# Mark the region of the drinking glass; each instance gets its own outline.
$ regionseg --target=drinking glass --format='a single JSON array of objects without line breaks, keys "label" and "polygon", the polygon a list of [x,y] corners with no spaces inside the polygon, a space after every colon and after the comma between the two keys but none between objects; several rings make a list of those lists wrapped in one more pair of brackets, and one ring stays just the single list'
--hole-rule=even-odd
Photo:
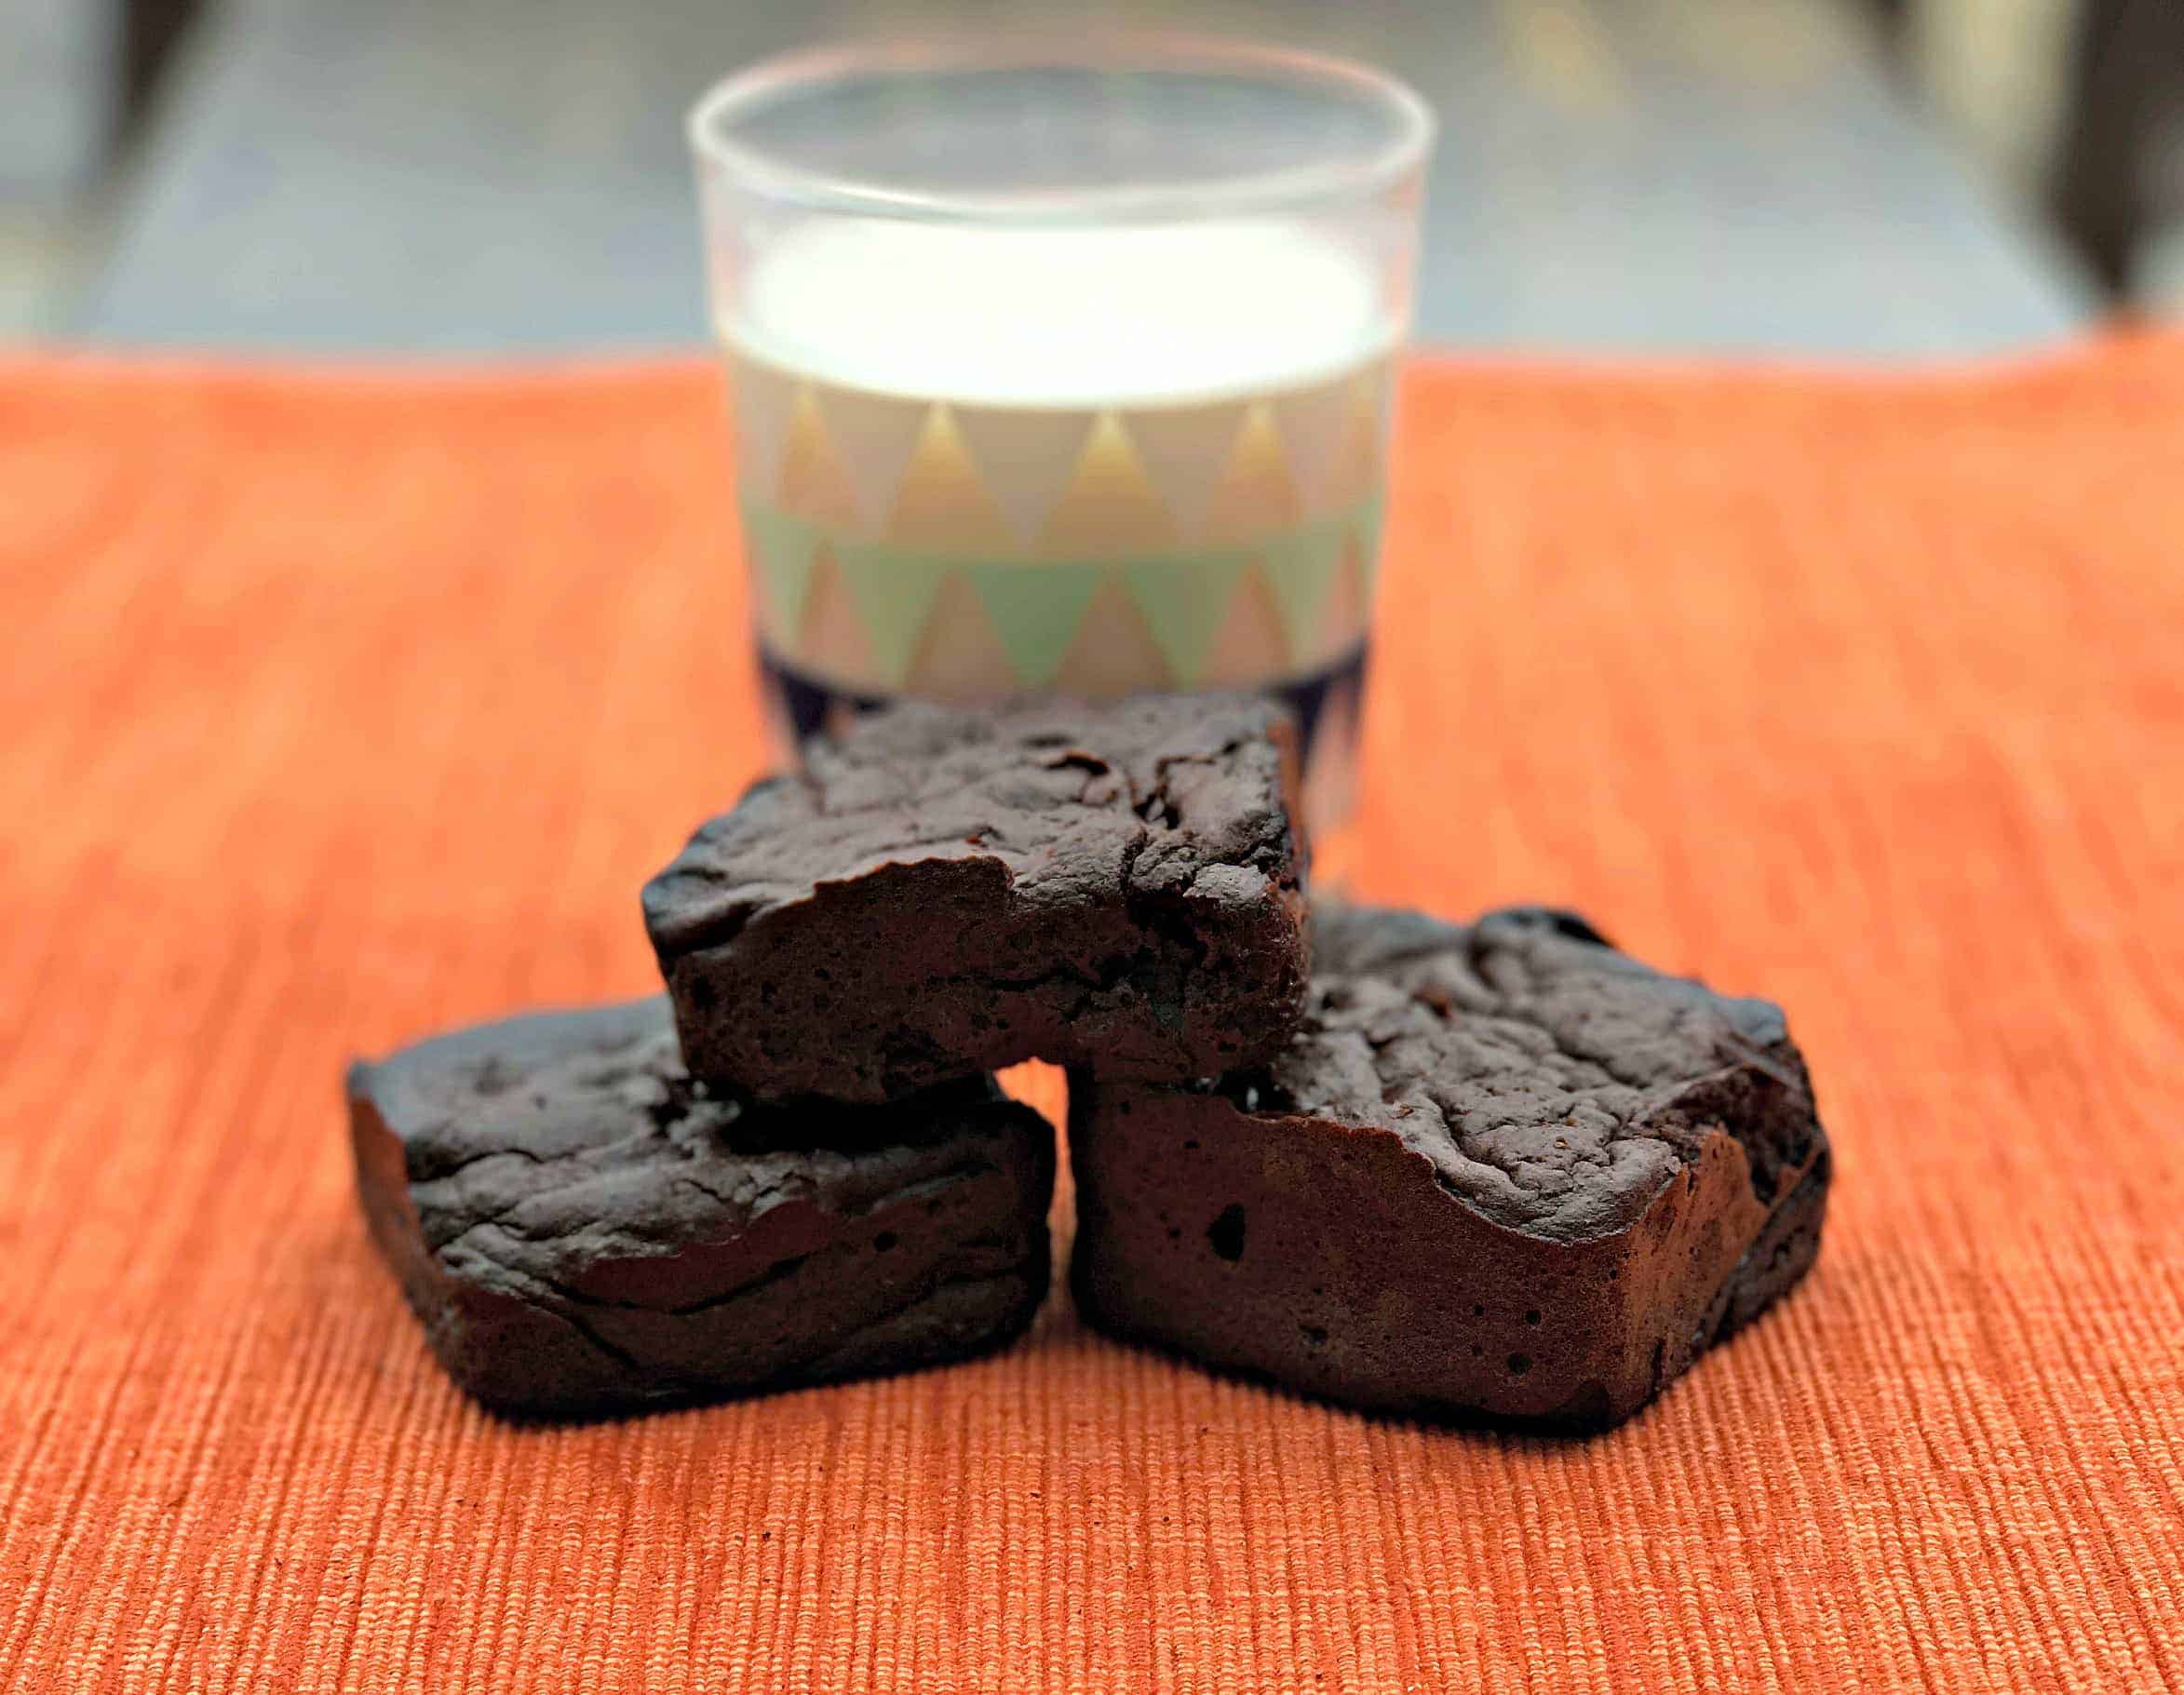
[{"label": "drinking glass", "polygon": [[931,42],[806,52],[746,68],[709,91],[691,114],[714,322],[729,367],[737,486],[762,695],[780,753],[874,703],[905,695],[973,703],[1049,692],[1099,700],[1148,690],[1263,689],[1288,703],[1298,720],[1309,821],[1322,838],[1348,819],[1384,494],[1392,370],[1407,325],[1431,114],[1419,96],[1388,75],[1331,59],[1245,44],[1126,35],[1059,43]]}]

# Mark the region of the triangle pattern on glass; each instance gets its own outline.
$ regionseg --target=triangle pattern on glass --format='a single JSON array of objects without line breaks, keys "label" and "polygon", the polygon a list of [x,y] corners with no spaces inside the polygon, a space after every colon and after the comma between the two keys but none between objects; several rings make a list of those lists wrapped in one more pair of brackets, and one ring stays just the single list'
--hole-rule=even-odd
[{"label": "triangle pattern on glass", "polygon": [[1350,383],[1347,377],[1275,397],[1270,404],[1285,454],[1305,512],[1325,513],[1337,496],[1338,461],[1343,448],[1350,410]]},{"label": "triangle pattern on glass", "polygon": [[1297,523],[1302,518],[1302,504],[1285,457],[1270,406],[1260,401],[1249,408],[1207,513],[1204,533],[1212,542],[1260,538]]},{"label": "triangle pattern on glass", "polygon": [[1196,539],[1245,420],[1247,402],[1226,401],[1211,405],[1132,410],[1122,419],[1145,475],[1172,517],[1177,535],[1186,542]]},{"label": "triangle pattern on glass", "polygon": [[1005,563],[964,565],[961,572],[976,590],[1024,687],[1049,687],[1078,631],[1089,602],[1105,578],[1105,567],[1093,563],[1058,561],[1033,565]]},{"label": "triangle pattern on glass", "polygon": [[1349,504],[1375,497],[1382,478],[1392,391],[1392,367],[1385,358],[1356,372],[1348,382],[1342,440],[1330,472],[1329,501],[1336,504]]},{"label": "triangle pattern on glass", "polygon": [[779,474],[776,504],[783,510],[819,525],[840,529],[855,525],[856,514],[855,495],[836,455],[816,397],[809,384],[801,384],[792,406]]},{"label": "triangle pattern on glass", "polygon": [[730,404],[736,481],[741,488],[771,495],[776,487],[799,385],[794,379],[770,366],[737,353],[730,356]]},{"label": "triangle pattern on glass", "polygon": [[1202,668],[1193,680],[1196,687],[1246,688],[1266,684],[1285,675],[1292,667],[1288,639],[1273,595],[1257,562],[1247,566],[1236,577],[1226,610],[1211,639]]},{"label": "triangle pattern on glass", "polygon": [[1014,545],[1008,523],[983,482],[956,426],[951,407],[938,402],[927,410],[910,458],[898,484],[885,527],[887,540],[902,545],[981,552],[1004,550]]},{"label": "triangle pattern on glass", "polygon": [[852,492],[861,531],[877,535],[884,527],[913,451],[917,448],[932,404],[925,401],[831,385],[814,386],[827,431]]},{"label": "triangle pattern on glass", "polygon": [[1291,652],[1301,656],[1314,650],[1323,624],[1323,607],[1339,564],[1346,529],[1323,522],[1308,523],[1267,546],[1260,559],[1280,614]]},{"label": "triangle pattern on glass", "polygon": [[802,624],[805,599],[811,581],[816,538],[809,526],[752,498],[742,502],[741,518],[756,618],[761,629],[783,651],[793,649]]},{"label": "triangle pattern on glass", "polygon": [[849,593],[844,575],[832,545],[820,542],[816,550],[797,652],[804,667],[824,679],[854,688],[868,686],[876,666],[863,615]]},{"label": "triangle pattern on glass", "polygon": [[1105,574],[1086,606],[1053,679],[1053,688],[1061,694],[1086,700],[1102,700],[1174,688],[1178,679],[1142,609],[1115,575]]},{"label": "triangle pattern on glass", "polygon": [[1359,570],[1366,617],[1368,617],[1382,565],[1384,501],[1377,488],[1358,509],[1349,527]]},{"label": "triangle pattern on glass", "polygon": [[1081,458],[1094,422],[1079,410],[998,409],[951,405],[952,423],[985,490],[1004,513],[1018,544],[1029,546],[1038,538]]},{"label": "triangle pattern on glass", "polygon": [[1207,649],[1225,612],[1232,585],[1246,561],[1241,553],[1216,553],[1130,562],[1116,568],[1141,612],[1175,683],[1192,687],[1201,671]]},{"label": "triangle pattern on glass", "polygon": [[1069,480],[1041,529],[1040,546],[1050,555],[1124,555],[1153,551],[1173,545],[1177,531],[1172,517],[1149,480],[1127,433],[1112,412],[1102,412],[1092,428]]},{"label": "triangle pattern on glass", "polygon": [[841,571],[853,603],[861,616],[874,665],[872,678],[888,688],[899,686],[933,615],[936,599],[953,564],[949,557],[910,553],[882,545],[856,545],[842,549]]},{"label": "triangle pattern on glass", "polygon": [[1005,699],[1022,686],[1008,653],[975,590],[959,571],[947,573],[933,602],[904,679],[903,688],[913,695],[953,704],[971,705]]},{"label": "triangle pattern on glass", "polygon": [[1369,604],[1367,573],[1356,531],[1348,530],[1340,538],[1340,558],[1334,579],[1316,624],[1314,641],[1299,650],[1318,661],[1330,661],[1351,651],[1366,632]]}]

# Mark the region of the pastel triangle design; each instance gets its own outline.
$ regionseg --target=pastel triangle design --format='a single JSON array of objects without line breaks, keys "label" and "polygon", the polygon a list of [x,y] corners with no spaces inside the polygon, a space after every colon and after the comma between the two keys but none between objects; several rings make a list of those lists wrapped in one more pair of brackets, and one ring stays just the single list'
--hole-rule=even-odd
[{"label": "pastel triangle design", "polygon": [[1256,563],[1247,566],[1237,576],[1225,612],[1210,641],[1204,664],[1193,681],[1196,686],[1235,688],[1259,685],[1281,677],[1292,669],[1288,639],[1264,574]]},{"label": "pastel triangle design", "polygon": [[1300,656],[1314,650],[1324,625],[1323,609],[1340,563],[1349,527],[1325,522],[1308,524],[1269,545],[1261,555],[1261,564],[1292,652]]},{"label": "pastel triangle design", "polygon": [[1082,410],[951,406],[952,421],[984,489],[1006,518],[1018,543],[1028,545],[1037,539],[1068,484],[1094,424]]},{"label": "pastel triangle design", "polygon": [[1226,401],[1207,406],[1152,409],[1129,411],[1122,420],[1146,476],[1173,518],[1177,535],[1186,542],[1196,539],[1245,420],[1247,402]]},{"label": "pastel triangle design", "polygon": [[1330,500],[1342,504],[1372,498],[1381,483],[1392,388],[1390,365],[1384,359],[1355,374],[1347,384],[1348,394],[1341,444],[1331,471]]},{"label": "pastel triangle design", "polygon": [[1350,528],[1356,545],[1356,554],[1361,574],[1362,593],[1366,608],[1369,609],[1381,567],[1384,504],[1377,489],[1356,512]]},{"label": "pastel triangle design", "polygon": [[1031,565],[1012,564],[965,565],[962,572],[976,589],[1022,685],[1043,689],[1052,682],[1078,632],[1088,605],[1106,576],[1105,567],[1093,563],[1058,562]]},{"label": "pastel triangle design", "polygon": [[861,530],[875,535],[881,531],[894,504],[907,466],[924,429],[931,402],[829,385],[814,389],[828,436],[853,495]]},{"label": "pastel triangle design", "polygon": [[1123,555],[1153,551],[1173,545],[1177,534],[1175,522],[1148,479],[1129,437],[1114,414],[1102,412],[1089,435],[1065,490],[1043,526],[1040,538],[1043,550],[1053,555]]},{"label": "pastel triangle design", "polygon": [[1302,505],[1284,455],[1270,407],[1263,402],[1251,405],[1208,508],[1205,524],[1206,537],[1216,542],[1255,539],[1295,524],[1302,516]]},{"label": "pastel triangle design", "polygon": [[974,589],[959,571],[945,576],[929,612],[903,683],[907,692],[922,697],[960,704],[976,704],[1006,698],[1021,686],[1008,653]]},{"label": "pastel triangle design", "polygon": [[856,515],[855,495],[838,460],[814,393],[807,383],[799,387],[791,411],[778,479],[777,504],[783,510],[827,527],[840,529],[854,526]]},{"label": "pastel triangle design", "polygon": [[1343,444],[1350,405],[1349,382],[1344,378],[1277,397],[1271,405],[1285,455],[1306,512],[1323,513],[1339,499],[1338,464]]},{"label": "pastel triangle design", "polygon": [[874,673],[874,661],[864,617],[849,593],[838,556],[830,544],[820,543],[816,551],[809,596],[804,612],[798,652],[805,666],[817,675],[852,687],[865,683]]},{"label": "pastel triangle design", "polygon": [[890,541],[909,546],[989,552],[1004,550],[1015,545],[1006,519],[974,465],[949,406],[936,403],[928,410],[887,519],[886,535]]},{"label": "pastel triangle design", "polygon": [[730,397],[737,483],[743,488],[771,493],[775,491],[797,392],[796,381],[764,363],[738,355],[730,358]]},{"label": "pastel triangle design", "polygon": [[1114,573],[1104,574],[1078,623],[1076,632],[1057,670],[1052,685],[1059,693],[1083,699],[1100,700],[1173,688],[1179,681],[1143,612]]},{"label": "pastel triangle design", "polygon": [[761,628],[785,648],[792,648],[802,619],[806,595],[810,586],[816,537],[809,526],[760,502],[746,499],[741,511],[746,554],[751,566]]},{"label": "pastel triangle design", "polygon": [[1225,612],[1232,586],[1247,558],[1242,553],[1219,553],[1129,562],[1118,568],[1132,598],[1144,613],[1152,635],[1176,682],[1193,686],[1201,671],[1207,647]]},{"label": "pastel triangle design", "polygon": [[873,679],[889,687],[899,687],[932,614],[937,597],[954,562],[947,557],[920,555],[889,547],[852,545],[842,550],[842,572],[850,596],[861,616],[874,664]]},{"label": "pastel triangle design", "polygon": [[1301,645],[1299,651],[1316,660],[1329,660],[1348,652],[1366,632],[1369,603],[1366,564],[1355,531],[1347,531],[1340,537],[1340,561],[1331,588],[1317,620],[1317,628],[1310,644]]}]

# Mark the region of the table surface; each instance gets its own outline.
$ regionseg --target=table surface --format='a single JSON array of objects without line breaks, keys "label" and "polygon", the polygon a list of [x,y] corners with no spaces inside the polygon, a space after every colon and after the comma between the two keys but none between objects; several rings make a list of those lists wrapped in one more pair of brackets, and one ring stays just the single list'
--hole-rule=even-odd
[{"label": "table surface", "polygon": [[[694,216],[679,119],[695,93],[724,68],[815,36],[910,28],[938,16],[990,25],[1011,8],[968,0],[820,0],[799,7],[673,0],[620,7],[588,0],[231,0],[181,73],[117,208],[118,244],[62,327],[99,341],[332,351],[466,353],[689,344],[704,337]],[[1431,97],[1443,120],[1421,268],[1420,330],[1428,341],[1490,346],[1919,356],[1993,352],[2054,343],[2086,319],[2090,299],[2076,273],[1980,189],[1909,113],[1870,44],[1835,0],[1746,0],[1724,7],[1671,0],[1499,0],[1463,5],[1136,0],[1121,11],[1139,20],[1228,28],[1351,54],[1398,69]]]},{"label": "table surface", "polygon": [[520,1428],[481,1415],[440,1377],[354,1209],[338,1085],[346,1056],[516,1007],[634,995],[654,981],[635,890],[759,761],[715,373],[703,364],[438,380],[229,372],[68,358],[0,370],[0,1687],[12,1690],[2143,1690],[2184,1687],[2184,343],[2137,343],[2024,368],[1894,380],[1423,367],[1405,388],[1366,752],[1361,893],[1456,914],[1525,898],[1578,906],[1639,956],[1786,1005],[1837,1146],[1839,1181],[1818,1268],[1790,1298],[1621,1431],[1586,1443],[1501,1438],[1348,1415],[1105,1341],[1080,1326],[1059,1290],[1020,1345],[953,1369],[600,1425]]}]

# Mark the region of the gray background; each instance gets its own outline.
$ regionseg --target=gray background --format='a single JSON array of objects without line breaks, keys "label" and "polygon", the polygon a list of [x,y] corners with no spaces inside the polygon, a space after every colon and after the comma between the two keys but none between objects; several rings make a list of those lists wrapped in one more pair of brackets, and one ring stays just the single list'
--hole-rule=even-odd
[{"label": "gray background", "polygon": [[[645,349],[695,343],[706,332],[681,113],[707,82],[756,55],[822,37],[1021,18],[1020,7],[506,0],[231,0],[209,12],[185,46],[124,174],[102,200],[99,246],[46,315],[50,333],[105,342],[308,353],[493,355]],[[1443,119],[1421,270],[1420,333],[1435,343],[1499,348],[1929,356],[2035,348],[2071,334],[2095,310],[2080,274],[1953,153],[1893,80],[1861,14],[1827,0],[1420,0],[1414,4],[1140,5],[1103,9],[1132,21],[1228,30],[1346,52],[1401,71],[1434,101]]]}]

